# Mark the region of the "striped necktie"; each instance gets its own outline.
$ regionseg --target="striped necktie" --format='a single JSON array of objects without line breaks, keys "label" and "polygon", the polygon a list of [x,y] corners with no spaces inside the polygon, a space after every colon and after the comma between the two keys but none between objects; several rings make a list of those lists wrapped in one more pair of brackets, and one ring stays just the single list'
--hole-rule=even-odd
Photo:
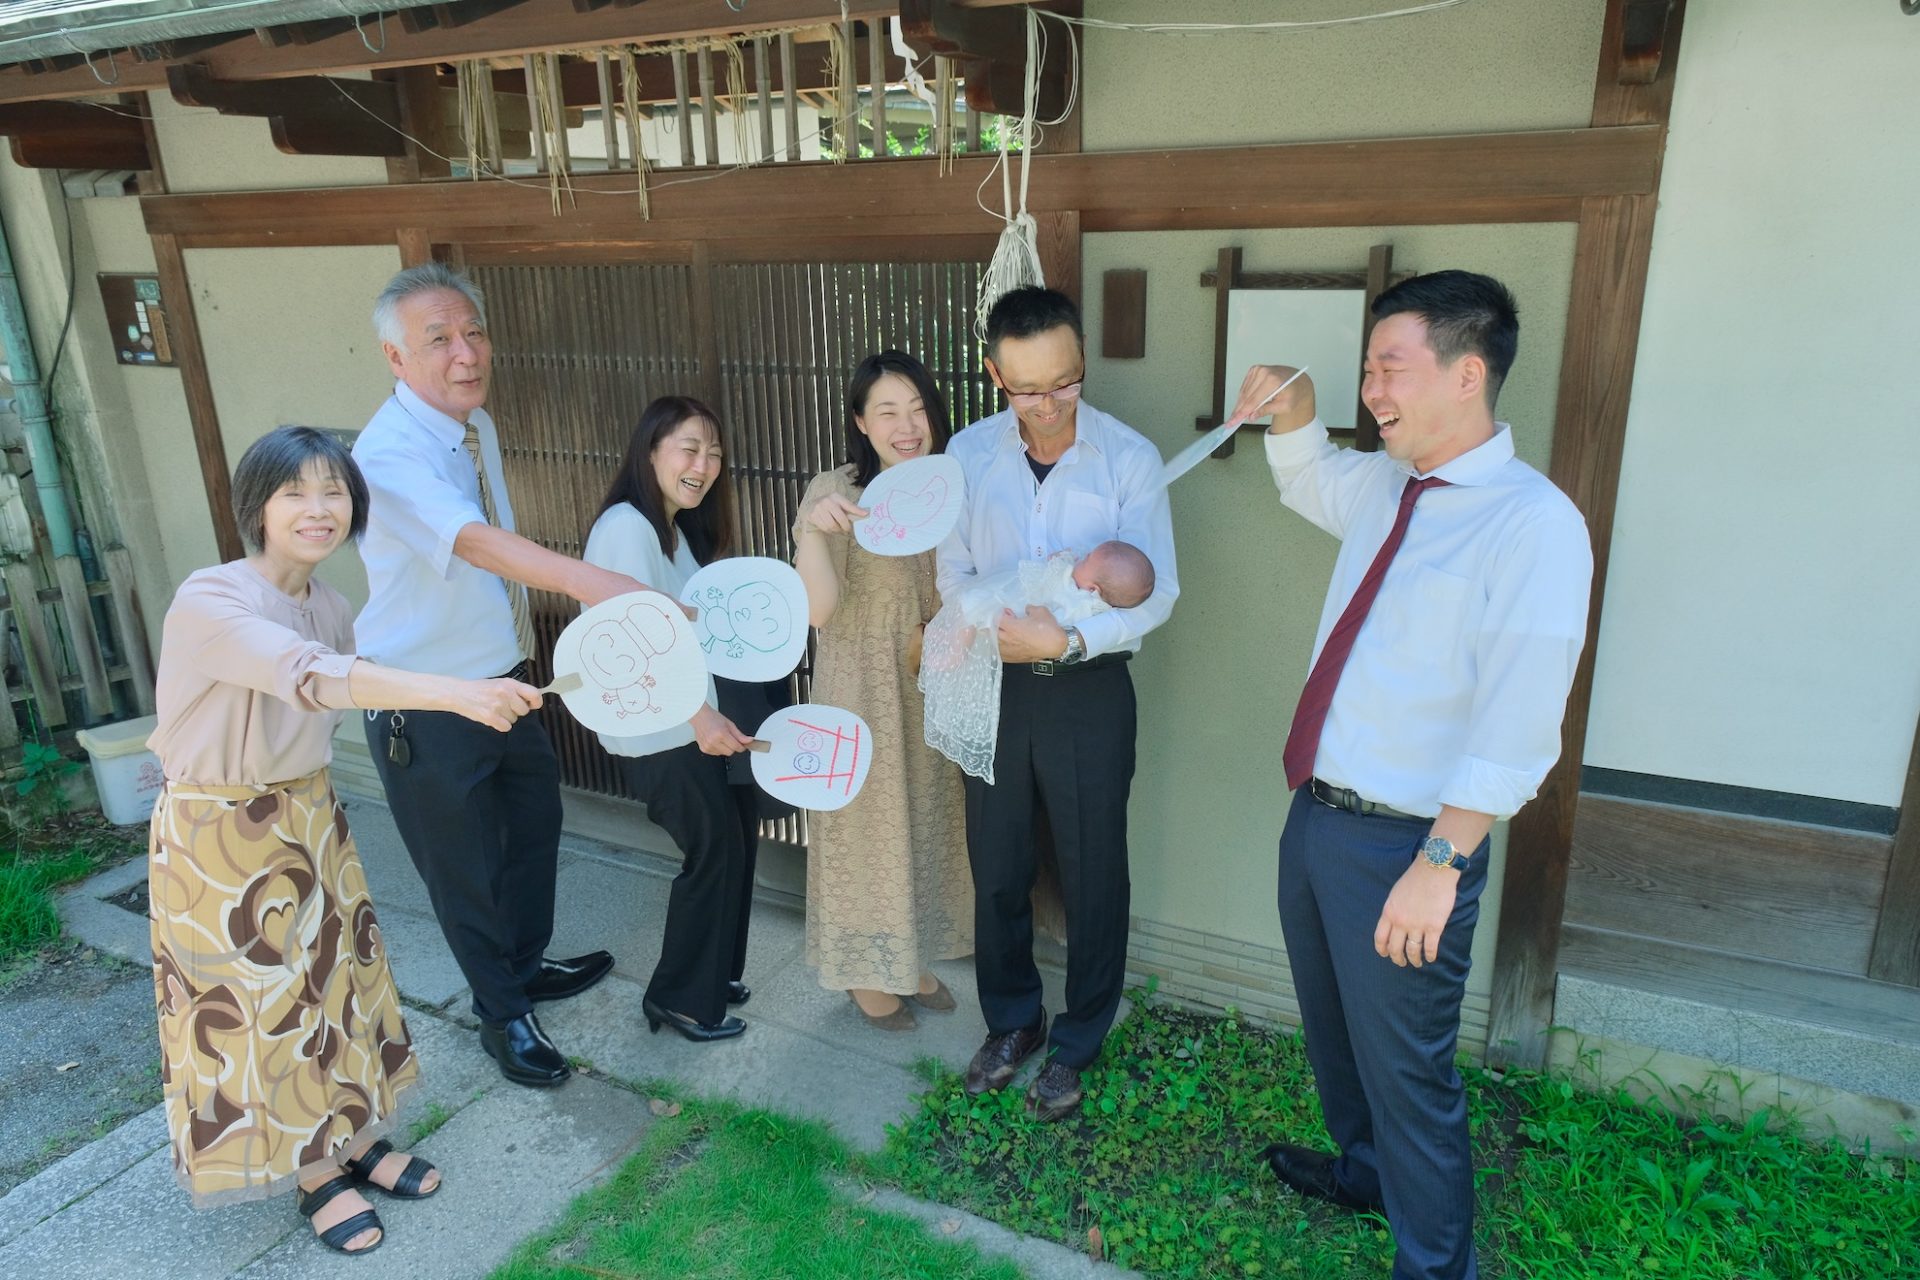
[{"label": "striped necktie", "polygon": [[[522,659],[534,654],[534,638],[527,592],[523,583],[503,579],[507,592],[517,642]],[[497,528],[500,524],[495,500],[482,459],[479,434],[476,426],[470,422],[465,427],[464,446],[474,466],[483,511],[489,524]]]}]

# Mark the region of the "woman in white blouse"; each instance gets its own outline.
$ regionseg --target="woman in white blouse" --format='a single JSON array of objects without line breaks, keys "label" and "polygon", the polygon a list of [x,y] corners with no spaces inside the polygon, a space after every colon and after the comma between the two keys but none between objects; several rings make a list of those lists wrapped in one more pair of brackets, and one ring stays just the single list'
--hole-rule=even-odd
[{"label": "woman in white blouse", "polygon": [[[647,803],[650,818],[672,836],[685,861],[671,888],[661,956],[650,981],[643,1006],[652,1032],[666,1024],[691,1041],[709,1041],[739,1035],[747,1024],[726,1009],[750,995],[742,981],[758,834],[757,788],[729,784],[726,758],[747,749],[752,738],[719,712],[711,678],[706,702],[687,724],[639,736],[599,735],[632,795]],[[644,411],[585,545],[584,561],[631,576],[675,597],[698,568],[732,551],[736,518],[719,423],[713,411],[691,397],[656,398]]]}]

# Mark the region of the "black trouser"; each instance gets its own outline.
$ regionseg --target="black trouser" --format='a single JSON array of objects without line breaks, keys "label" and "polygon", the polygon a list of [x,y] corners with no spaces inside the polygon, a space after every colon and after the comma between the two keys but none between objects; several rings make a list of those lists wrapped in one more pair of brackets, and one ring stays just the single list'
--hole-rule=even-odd
[{"label": "black trouser", "polygon": [[505,734],[449,712],[404,711],[404,730],[411,758],[403,768],[388,759],[394,712],[378,711],[364,716],[366,737],[400,835],[426,887],[441,929],[472,992],[472,1010],[479,1019],[499,1026],[532,1011],[524,988],[537,973],[553,927],[557,852],[562,820],[558,763],[545,729],[536,717],[522,717]]},{"label": "black trouser", "polygon": [[1319,803],[1304,786],[1296,792],[1279,846],[1279,908],[1287,953],[1326,1128],[1341,1152],[1334,1171],[1342,1184],[1358,1196],[1383,1199],[1396,1237],[1395,1280],[1471,1280],[1478,1275],[1473,1240],[1474,1175],[1463,1086],[1454,1061],[1479,899],[1486,882],[1489,842],[1483,841],[1460,876],[1455,908],[1443,931],[1437,959],[1418,968],[1397,966],[1374,951],[1374,932],[1390,891],[1410,865],[1431,826],[1430,820],[1354,815]]},{"label": "black trouser", "polygon": [[707,755],[694,743],[651,755],[615,758],[629,789],[647,804],[649,817],[670,835],[683,854],[683,866],[672,882],[660,958],[646,994],[660,1008],[712,1024],[726,1016],[726,985],[743,977],[758,843],[758,789],[751,785],[728,785],[726,758]]},{"label": "black trouser", "polygon": [[993,785],[966,777],[968,851],[976,892],[975,966],[980,999],[989,1031],[998,1035],[1032,1025],[1041,1014],[1042,982],[1033,958],[1031,895],[1036,875],[1035,810],[1043,810],[1058,861],[1068,934],[1066,1009],[1053,1021],[1050,1039],[1054,1056],[1065,1065],[1082,1069],[1093,1061],[1114,1018],[1124,986],[1130,899],[1127,840],[1127,804],[1135,761],[1135,696],[1125,664],[1050,676],[1037,675],[1025,664],[1008,664],[1004,673]]}]

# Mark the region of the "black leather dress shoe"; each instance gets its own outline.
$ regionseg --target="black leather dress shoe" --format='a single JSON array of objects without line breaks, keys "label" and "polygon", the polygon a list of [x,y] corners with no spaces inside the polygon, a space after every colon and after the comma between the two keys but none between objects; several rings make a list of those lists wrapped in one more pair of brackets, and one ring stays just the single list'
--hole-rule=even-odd
[{"label": "black leather dress shoe", "polygon": [[604,978],[614,967],[614,958],[609,952],[603,950],[567,959],[543,958],[539,972],[526,988],[527,999],[537,1002],[565,999],[582,993]]},{"label": "black leather dress shoe", "polygon": [[747,985],[739,981],[730,981],[727,985],[727,991],[726,1002],[730,1005],[742,1005],[750,999],[752,993]]},{"label": "black leather dress shoe", "polygon": [[729,1015],[714,1023],[701,1023],[689,1016],[664,1009],[649,998],[643,1000],[643,1011],[651,1033],[656,1033],[662,1025],[669,1026],[690,1041],[703,1042],[725,1039],[743,1034],[747,1025],[742,1019]]},{"label": "black leather dress shoe", "polygon": [[1341,1186],[1334,1172],[1335,1157],[1305,1147],[1288,1144],[1272,1144],[1263,1153],[1263,1157],[1278,1179],[1301,1195],[1321,1200],[1352,1211],[1385,1214],[1384,1203],[1364,1199]]},{"label": "black leather dress shoe", "polygon": [[969,1063],[965,1076],[964,1088],[970,1097],[1003,1087],[1012,1080],[1022,1063],[1045,1045],[1047,1020],[1043,1009],[1038,1020],[1033,1026],[988,1037]]},{"label": "black leather dress shoe", "polygon": [[570,1078],[571,1070],[564,1057],[538,1024],[533,1014],[529,1013],[502,1026],[483,1023],[480,1029],[480,1041],[483,1048],[497,1062],[504,1077],[514,1083],[536,1087],[558,1086]]}]

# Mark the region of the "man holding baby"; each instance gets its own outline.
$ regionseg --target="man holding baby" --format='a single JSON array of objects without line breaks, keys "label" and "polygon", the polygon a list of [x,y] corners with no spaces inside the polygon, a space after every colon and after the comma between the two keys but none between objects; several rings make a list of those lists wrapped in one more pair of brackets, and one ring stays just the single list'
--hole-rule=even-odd
[{"label": "man holding baby", "polygon": [[[973,1095],[1004,1087],[1043,1045],[1049,1057],[1028,1091],[1028,1107],[1051,1121],[1075,1111],[1082,1098],[1080,1074],[1096,1057],[1122,995],[1130,905],[1126,810],[1135,761],[1135,698],[1127,664],[1148,632],[1168,620],[1178,591],[1171,520],[1157,449],[1139,433],[1079,398],[1086,367],[1080,314],[1071,300],[1055,290],[1031,287],[1008,292],[990,310],[986,326],[986,368],[1012,406],[957,433],[947,451],[964,468],[967,496],[958,524],[938,553],[938,590],[950,604],[981,581],[1066,550],[1082,556],[1113,540],[1138,548],[1153,565],[1152,591],[1138,604],[1095,611],[1069,627],[1041,604],[1000,613],[996,627],[1003,674],[992,783],[970,776],[966,780],[968,850],[976,891],[976,978],[989,1035],[967,1069],[966,1088]],[[1036,872],[1036,835],[1043,820],[1057,858],[1068,927],[1066,1006],[1049,1026],[1033,952],[1031,894]]]}]

